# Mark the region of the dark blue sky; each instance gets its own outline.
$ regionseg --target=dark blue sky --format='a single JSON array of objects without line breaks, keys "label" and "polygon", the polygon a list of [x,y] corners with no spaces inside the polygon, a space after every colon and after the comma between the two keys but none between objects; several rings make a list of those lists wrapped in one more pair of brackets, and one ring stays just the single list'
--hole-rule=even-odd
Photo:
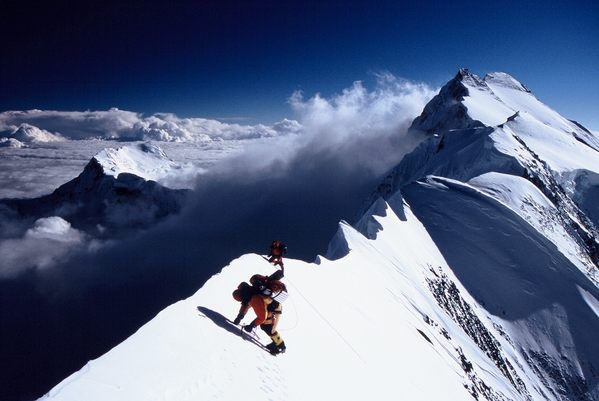
[{"label": "dark blue sky", "polygon": [[22,1],[4,0],[1,7],[3,48],[0,66],[0,110],[33,108],[67,110],[104,109],[115,107],[147,113],[173,112],[179,115],[218,118],[249,117],[249,122],[271,122],[292,114],[285,101],[294,90],[301,89],[310,96],[317,92],[329,95],[342,90],[356,80],[372,81],[372,73],[384,70],[404,78],[440,85],[452,77],[460,66],[467,67],[479,74],[494,71],[507,71],[531,88],[540,99],[567,117],[578,120],[592,129],[599,129],[599,6],[590,1],[466,2],[289,1],[122,1],[115,4],[108,2],[44,2],[42,6]]}]

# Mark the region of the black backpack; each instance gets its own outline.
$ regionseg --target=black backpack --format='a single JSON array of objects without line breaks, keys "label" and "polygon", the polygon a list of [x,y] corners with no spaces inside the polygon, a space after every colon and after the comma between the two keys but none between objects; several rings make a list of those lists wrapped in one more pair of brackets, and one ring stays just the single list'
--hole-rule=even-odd
[{"label": "black backpack", "polygon": [[246,282],[241,282],[238,286],[236,290],[232,294],[233,298],[238,301],[244,304],[248,304],[251,298],[256,292],[256,288]]}]

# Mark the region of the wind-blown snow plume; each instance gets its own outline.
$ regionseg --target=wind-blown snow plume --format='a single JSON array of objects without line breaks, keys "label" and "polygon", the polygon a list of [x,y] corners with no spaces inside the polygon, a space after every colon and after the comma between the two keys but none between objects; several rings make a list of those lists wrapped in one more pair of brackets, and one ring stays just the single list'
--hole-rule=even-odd
[{"label": "wind-blown snow plume", "polygon": [[360,81],[354,82],[352,86],[329,98],[325,98],[318,94],[306,99],[301,91],[294,92],[289,99],[289,103],[297,118],[301,127],[301,135],[276,138],[277,142],[272,147],[255,146],[223,167],[231,171],[240,169],[240,165],[245,166],[245,170],[254,171],[275,170],[277,175],[285,168],[298,168],[294,163],[300,159],[302,165],[334,160],[337,168],[344,170],[365,170],[361,173],[381,174],[416,145],[405,135],[414,115],[418,115],[424,106],[435,94],[436,90],[423,83],[416,83],[395,77],[389,73],[382,73],[377,75],[376,87],[371,91]]}]

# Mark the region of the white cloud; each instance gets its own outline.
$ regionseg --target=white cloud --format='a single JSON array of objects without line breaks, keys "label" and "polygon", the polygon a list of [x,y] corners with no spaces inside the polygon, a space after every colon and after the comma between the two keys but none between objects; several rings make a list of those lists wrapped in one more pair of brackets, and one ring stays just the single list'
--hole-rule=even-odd
[{"label": "white cloud", "polygon": [[[171,114],[159,114],[143,119],[134,113],[115,110],[94,115],[102,122],[92,126],[108,126],[106,114],[113,113],[112,126],[128,126],[117,131],[126,136],[127,129],[172,139],[173,135],[183,141],[200,140],[199,131],[211,138],[252,138],[258,136],[273,137],[266,141],[252,141],[244,150],[210,167],[207,172],[199,177],[196,192],[186,211],[163,226],[168,235],[152,230],[120,246],[116,244],[103,252],[116,264],[129,258],[111,258],[121,252],[127,255],[147,251],[153,255],[150,269],[176,265],[177,261],[166,261],[174,255],[180,255],[182,266],[190,260],[209,258],[207,270],[218,268],[228,261],[218,257],[233,256],[254,248],[254,242],[275,234],[293,242],[300,255],[307,255],[325,245],[340,219],[350,219],[386,171],[394,166],[414,145],[407,134],[409,125],[436,91],[425,85],[398,79],[388,74],[380,74],[375,88],[369,90],[360,81],[328,99],[318,94],[306,99],[299,91],[290,96],[289,102],[299,121],[285,120],[271,126],[245,126],[202,119],[181,119]],[[70,255],[69,251],[75,248],[86,249],[85,241],[67,241],[65,246],[48,246],[60,242],[54,235],[66,226],[62,222],[39,222],[22,237],[5,241],[0,251],[14,254],[13,249],[32,249],[31,255],[24,250],[11,258],[6,264],[20,267],[31,266],[46,266]],[[226,241],[226,250],[220,249],[211,239],[230,236],[237,229],[244,236],[237,236],[234,248]],[[100,272],[104,263],[102,258],[96,258],[95,254],[84,258]],[[168,252],[147,245],[153,241],[153,235],[160,235]],[[64,114],[56,120],[55,112],[33,112],[52,116],[51,121],[70,121]],[[193,250],[180,248],[191,241],[198,244]],[[52,238],[42,238],[49,229]],[[34,241],[39,241],[42,246],[36,247]],[[123,272],[131,267],[123,265]],[[70,238],[63,233],[59,238]]]},{"label": "white cloud", "polygon": [[1,137],[3,138],[0,138],[0,147],[15,148],[22,148],[28,146],[16,139],[12,138]]},{"label": "white cloud", "polygon": [[[261,124],[253,125],[229,124],[215,120],[200,118],[180,118],[173,114],[159,113],[146,117],[139,113],[114,108],[107,111],[46,111],[42,110],[8,111],[0,113],[0,137],[14,137],[23,142],[23,138],[43,142],[65,138],[74,140],[85,139],[153,140],[175,142],[199,142],[224,139],[249,139],[276,136],[297,133],[300,127],[296,121],[284,120],[271,126]],[[21,132],[20,137],[16,136],[17,131]]]},{"label": "white cloud", "polygon": [[45,130],[31,125],[26,123],[23,123],[19,126],[12,132],[11,137],[24,143],[36,142],[38,143],[51,142],[55,142],[65,140],[58,134],[53,134]]},{"label": "white cloud", "polygon": [[301,92],[295,92],[288,101],[299,121],[284,119],[272,125],[259,124],[247,125],[202,118],[181,118],[171,113],[158,113],[146,117],[139,113],[113,108],[106,111],[59,111],[45,110],[7,111],[0,113],[0,137],[16,139],[23,143],[86,139],[150,140],[174,142],[205,142],[213,140],[248,139],[277,137],[301,133],[321,136],[320,140],[335,141],[345,138],[369,137],[381,135],[401,129],[408,116],[417,115],[434,93],[432,89],[424,84],[398,79],[388,73],[377,74],[377,86],[370,91],[359,81],[332,98],[324,98],[319,93],[306,100]]},{"label": "white cloud", "polygon": [[53,265],[65,258],[67,254],[85,244],[87,240],[85,234],[71,227],[70,223],[59,217],[54,216],[39,219],[34,223],[33,227],[29,228],[22,237],[0,240],[0,252],[3,262],[0,271],[0,278],[10,277],[17,274],[27,268],[45,268]]},{"label": "white cloud", "polygon": [[[52,133],[48,131],[26,123],[21,123],[19,126],[3,124],[0,119],[0,139],[5,146],[16,147],[22,147],[28,143],[42,143],[63,141],[64,139],[61,135]],[[5,113],[0,113],[1,115]]]},{"label": "white cloud", "polygon": [[[278,172],[284,165],[290,165],[297,158],[311,159],[315,157],[327,157],[336,159],[338,163],[368,169],[371,173],[380,174],[398,162],[403,155],[415,146],[414,140],[407,135],[408,128],[414,118],[419,115],[426,104],[439,90],[422,83],[417,83],[397,78],[389,73],[382,73],[377,75],[376,87],[370,90],[360,81],[354,82],[352,86],[329,98],[316,94],[306,99],[301,91],[296,91],[289,99],[289,103],[299,122],[294,121],[290,122],[301,135],[276,138],[274,146],[266,147],[258,144],[232,163],[232,169],[261,170],[276,165]],[[245,164],[245,168],[238,165]]]},{"label": "white cloud", "polygon": [[70,223],[62,218],[57,216],[51,216],[53,217],[41,218],[35,221],[34,226],[25,233],[25,238],[40,239],[48,239],[63,242],[81,242],[83,238],[83,234],[77,230],[71,227]]},{"label": "white cloud", "polygon": [[295,92],[291,97],[289,102],[294,111],[298,113],[300,121],[307,131],[336,140],[358,136],[367,136],[390,135],[418,115],[429,100],[435,95],[436,91],[425,84],[399,79],[388,73],[377,74],[377,84],[375,89],[371,91],[364,87],[361,81],[356,81],[351,87],[344,90],[339,94],[327,99],[317,94],[305,101],[301,92]]}]

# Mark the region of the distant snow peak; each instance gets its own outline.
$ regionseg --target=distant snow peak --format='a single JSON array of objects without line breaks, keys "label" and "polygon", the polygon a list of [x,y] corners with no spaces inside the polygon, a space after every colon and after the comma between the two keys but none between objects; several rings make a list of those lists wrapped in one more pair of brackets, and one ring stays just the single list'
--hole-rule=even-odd
[{"label": "distant snow peak", "polygon": [[496,127],[502,125],[517,113],[527,113],[533,118],[549,128],[558,130],[594,149],[599,151],[599,138],[580,124],[566,119],[537,99],[528,88],[509,74],[502,72],[495,72],[487,74],[483,79],[466,69],[460,69],[454,78],[449,81],[427,105],[420,116],[413,121],[411,128],[412,132],[419,132],[428,135],[439,134],[445,131],[478,127]]},{"label": "distant snow peak", "polygon": [[99,163],[103,170],[104,174],[116,177],[123,173],[130,173],[148,180],[158,181],[162,177],[172,174],[173,170],[180,170],[182,166],[170,159],[160,147],[150,142],[140,143],[142,144],[129,145],[117,148],[106,148],[93,157]]},{"label": "distant snow peak", "polygon": [[[161,148],[151,143],[140,143],[118,148],[106,148],[93,157],[78,177],[62,185],[51,194],[31,199],[0,199],[0,207],[4,206],[21,217],[38,218],[36,225],[28,234],[35,236],[67,232],[70,225],[66,220],[72,222],[74,226],[92,236],[102,237],[146,228],[180,211],[185,203],[189,190],[183,185],[166,186],[165,182],[185,183],[180,176],[195,177],[201,170],[192,166],[181,165],[171,160]],[[47,215],[60,216],[43,219]]]},{"label": "distant snow peak", "polygon": [[[23,123],[17,126],[10,126],[3,132],[8,133],[8,136],[2,139],[8,138],[21,143],[42,143],[62,141],[65,139],[58,134],[54,134],[46,130],[38,128],[38,127],[27,123]],[[10,146],[13,147],[23,147],[21,146]]]},{"label": "distant snow peak", "polygon": [[12,135],[12,137],[19,140],[23,142],[52,142],[64,140],[60,135],[50,133],[50,132],[32,125],[24,123],[18,127]]}]

